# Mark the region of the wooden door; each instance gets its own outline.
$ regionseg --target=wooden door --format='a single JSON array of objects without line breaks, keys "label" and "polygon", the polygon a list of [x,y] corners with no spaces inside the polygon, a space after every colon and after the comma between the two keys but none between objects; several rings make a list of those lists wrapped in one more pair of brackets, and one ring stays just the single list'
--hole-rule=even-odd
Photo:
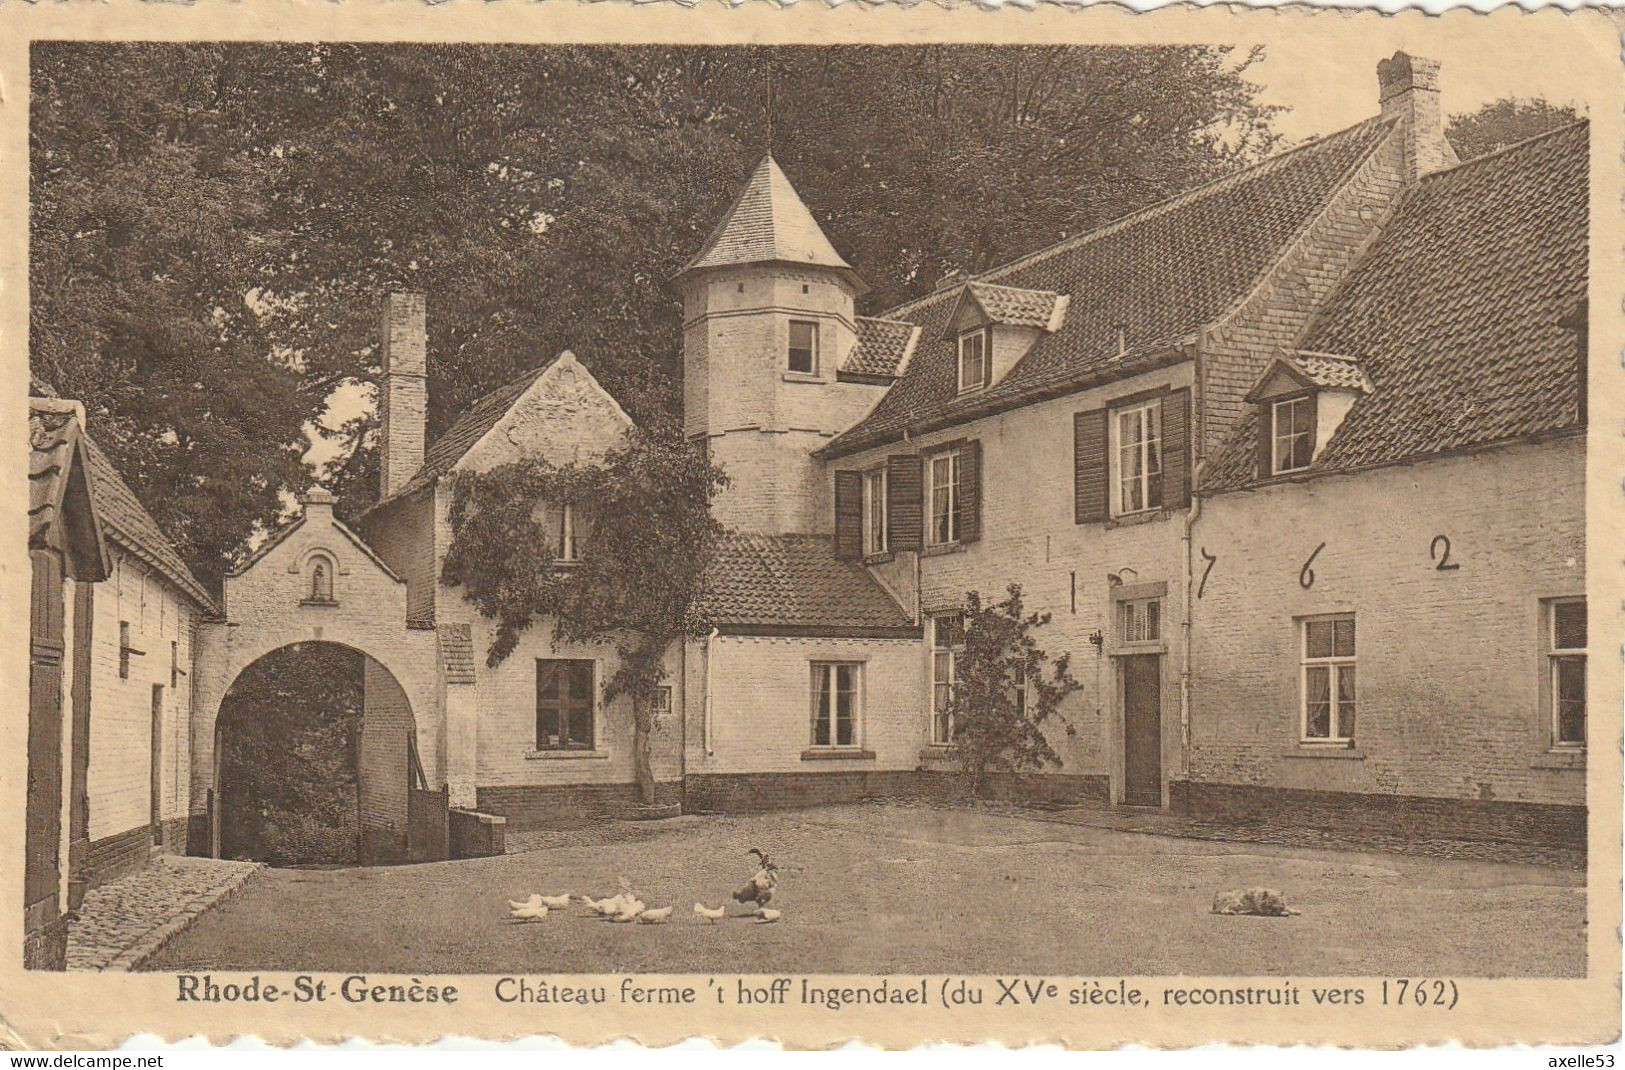
[{"label": "wooden door", "polygon": [[61,818],[63,806],[63,686],[64,622],[62,556],[51,550],[35,550],[31,551],[32,577],[30,692],[28,734],[25,842],[25,926],[32,932],[54,921],[59,913]]},{"label": "wooden door", "polygon": [[1124,801],[1131,805],[1160,806],[1162,778],[1161,765],[1160,655],[1136,655],[1122,658],[1124,729]]},{"label": "wooden door", "polygon": [[162,754],[164,686],[156,684],[151,687],[150,782],[150,820],[153,843],[162,843],[162,773],[163,763]]}]

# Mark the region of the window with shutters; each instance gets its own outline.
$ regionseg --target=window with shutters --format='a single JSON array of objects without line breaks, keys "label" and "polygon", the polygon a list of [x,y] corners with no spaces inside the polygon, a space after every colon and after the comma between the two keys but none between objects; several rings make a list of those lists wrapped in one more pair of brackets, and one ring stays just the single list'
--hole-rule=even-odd
[{"label": "window with shutters", "polygon": [[1314,400],[1305,396],[1272,402],[1270,408],[1271,436],[1271,474],[1282,474],[1306,469],[1312,461],[1313,445],[1312,419]]},{"label": "window with shutters", "polygon": [[553,750],[592,750],[594,745],[594,674],[592,661],[575,659],[537,659],[536,749],[540,751]]},{"label": "window with shutters", "polygon": [[804,374],[816,374],[818,351],[818,325],[815,321],[791,320],[789,324],[788,371]]},{"label": "window with shutters", "polygon": [[887,503],[888,488],[886,466],[869,469],[863,475],[862,493],[863,527],[863,551],[866,556],[884,554],[889,550]]},{"label": "window with shutters", "polygon": [[1112,515],[1122,516],[1161,508],[1163,504],[1161,404],[1159,399],[1113,411],[1110,423],[1112,475],[1111,483]]},{"label": "window with shutters", "polygon": [[1581,597],[1551,600],[1545,604],[1546,632],[1546,687],[1550,740],[1553,749],[1580,749],[1586,745],[1587,625],[1585,600]]},{"label": "window with shutters", "polygon": [[982,389],[989,384],[991,362],[989,330],[981,327],[960,333],[958,340],[959,357],[958,362],[958,391],[962,393]]},{"label": "window with shutters", "polygon": [[957,653],[962,649],[964,640],[963,614],[959,612],[932,615],[930,619],[931,631],[931,714],[930,739],[933,744],[944,745],[951,744],[954,739],[954,728],[951,708],[954,696]]},{"label": "window with shutters", "polygon": [[850,748],[858,745],[860,706],[860,664],[843,663],[813,663],[811,667],[811,747]]},{"label": "window with shutters", "polygon": [[960,541],[959,483],[960,451],[953,449],[933,454],[927,459],[926,502],[927,523],[926,542],[929,546],[947,545]]},{"label": "window with shutters", "polygon": [[1352,745],[1355,734],[1356,698],[1356,663],[1355,620],[1353,613],[1299,619],[1301,661],[1301,739],[1307,743],[1335,743]]}]

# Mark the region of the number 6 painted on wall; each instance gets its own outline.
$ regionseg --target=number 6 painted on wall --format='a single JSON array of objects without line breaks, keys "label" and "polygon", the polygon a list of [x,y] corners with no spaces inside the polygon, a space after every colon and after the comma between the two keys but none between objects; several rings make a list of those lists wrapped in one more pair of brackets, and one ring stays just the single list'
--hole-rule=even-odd
[{"label": "number 6 painted on wall", "polygon": [[1323,541],[1314,550],[1304,564],[1300,572],[1299,581],[1301,587],[1305,589],[1311,588],[1315,581],[1315,574],[1311,567],[1314,560],[1327,544]]}]

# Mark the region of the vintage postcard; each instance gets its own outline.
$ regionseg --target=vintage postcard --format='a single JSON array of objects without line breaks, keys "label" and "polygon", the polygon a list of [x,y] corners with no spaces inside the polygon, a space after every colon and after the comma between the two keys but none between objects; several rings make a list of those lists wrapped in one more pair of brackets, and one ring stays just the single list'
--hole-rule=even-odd
[{"label": "vintage postcard", "polygon": [[0,9],[0,346],[7,378],[6,706],[0,1014],[12,1047],[106,1048],[137,1032],[273,1041],[554,1035],[571,1042],[772,1039],[791,1047],[1057,1041],[1067,1045],[1611,1043],[1620,1023],[1622,89],[1619,22],[1603,13],[1412,12],[719,6],[118,3]]}]

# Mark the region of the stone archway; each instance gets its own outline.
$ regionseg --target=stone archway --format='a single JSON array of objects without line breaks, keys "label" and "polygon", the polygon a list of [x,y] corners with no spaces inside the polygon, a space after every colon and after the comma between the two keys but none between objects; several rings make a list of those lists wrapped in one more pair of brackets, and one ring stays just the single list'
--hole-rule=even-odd
[{"label": "stone archway", "polygon": [[252,661],[227,688],[216,721],[215,801],[211,818],[219,855],[286,864],[316,863],[369,864],[405,861],[413,854],[409,833],[411,789],[422,773],[414,766],[416,725],[410,701],[394,676],[373,657],[343,644],[319,639],[282,646]]}]

